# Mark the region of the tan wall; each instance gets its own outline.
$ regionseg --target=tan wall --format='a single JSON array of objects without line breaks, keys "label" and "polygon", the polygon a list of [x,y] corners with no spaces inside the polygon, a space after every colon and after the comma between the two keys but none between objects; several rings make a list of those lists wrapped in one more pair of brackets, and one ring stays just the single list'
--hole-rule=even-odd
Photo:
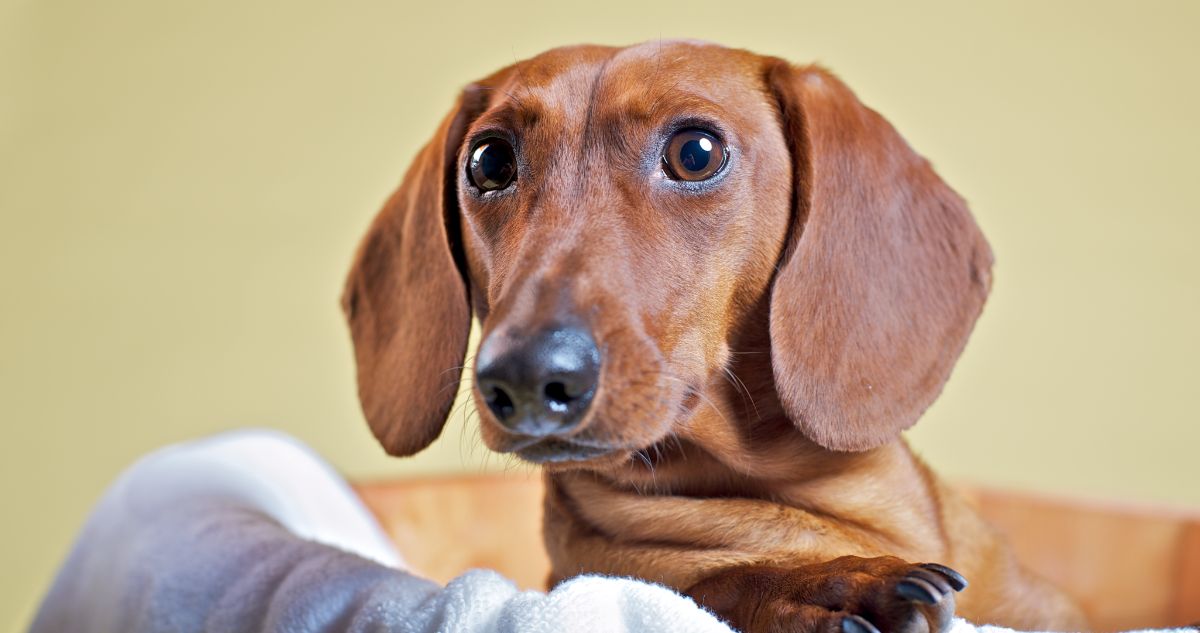
[{"label": "tan wall", "polygon": [[582,42],[627,43],[662,37],[699,37],[832,67],[899,128],[970,202],[998,256],[995,293],[947,392],[911,437],[942,472],[978,482],[1200,505],[1200,406],[1195,363],[1200,356],[1200,270],[1195,251],[1200,219],[1196,153],[1200,145],[1199,2],[664,2],[550,3],[496,2],[352,3],[9,0],[0,9],[0,351],[0,493],[5,501],[0,569],[0,629],[24,623],[93,500],[124,464],[157,445],[242,425],[279,426],[310,442],[352,477],[477,469],[487,460],[474,430],[454,423],[437,449],[407,463],[383,459],[360,420],[353,389],[350,353],[335,299],[356,238],[464,82],[553,45]]}]

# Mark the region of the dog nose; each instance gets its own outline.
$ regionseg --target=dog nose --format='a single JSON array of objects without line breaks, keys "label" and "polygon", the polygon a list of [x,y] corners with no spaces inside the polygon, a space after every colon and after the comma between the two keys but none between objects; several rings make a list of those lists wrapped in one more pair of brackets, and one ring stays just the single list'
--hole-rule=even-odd
[{"label": "dog nose", "polygon": [[541,437],[564,433],[575,427],[583,417],[593,397],[599,377],[600,355],[594,339],[587,331],[577,327],[555,327],[542,330],[527,339],[490,337],[481,347],[476,364],[476,383],[490,410],[501,424],[514,432],[529,436]]}]

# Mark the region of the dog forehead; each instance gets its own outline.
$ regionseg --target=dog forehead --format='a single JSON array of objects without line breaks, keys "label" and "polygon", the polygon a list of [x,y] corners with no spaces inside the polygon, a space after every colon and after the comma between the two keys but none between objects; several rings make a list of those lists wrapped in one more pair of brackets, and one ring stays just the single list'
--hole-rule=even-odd
[{"label": "dog forehead", "polygon": [[761,57],[749,52],[693,40],[667,40],[647,42],[623,48],[582,46],[553,49],[516,65],[496,98],[518,109],[554,114],[561,120],[575,120],[587,116],[649,118],[659,110],[699,99],[724,104],[735,103],[762,90]]},{"label": "dog forehead", "polygon": [[595,107],[611,109],[614,114],[651,116],[656,108],[665,108],[703,101],[727,107],[738,104],[762,89],[761,58],[746,52],[695,41],[660,42],[650,42],[621,50],[614,55],[597,84]]}]

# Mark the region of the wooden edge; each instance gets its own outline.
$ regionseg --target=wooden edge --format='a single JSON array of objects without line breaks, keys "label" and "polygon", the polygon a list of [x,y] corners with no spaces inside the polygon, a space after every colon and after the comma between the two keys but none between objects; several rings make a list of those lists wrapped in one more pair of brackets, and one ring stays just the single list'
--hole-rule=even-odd
[{"label": "wooden edge", "polygon": [[1200,624],[1200,522],[1192,522],[1182,532],[1179,543],[1175,584],[1176,589],[1172,617],[1177,625]]}]

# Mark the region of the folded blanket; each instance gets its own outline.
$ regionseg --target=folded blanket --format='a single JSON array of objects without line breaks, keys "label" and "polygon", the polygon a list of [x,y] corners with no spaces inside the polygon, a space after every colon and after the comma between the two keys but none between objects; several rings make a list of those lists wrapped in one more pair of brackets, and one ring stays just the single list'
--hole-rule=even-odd
[{"label": "folded blanket", "polygon": [[[407,570],[382,531],[344,481],[309,449],[286,435],[268,431],[242,431],[162,449],[140,460],[121,475],[96,506],[34,619],[31,632],[282,632],[366,631],[427,632],[602,632],[731,633],[731,629],[689,599],[661,586],[631,579],[582,575],[548,592],[519,591],[513,583],[493,571],[471,570],[442,587]],[[1003,633],[1007,629],[975,626],[958,619],[952,633]]]},{"label": "folded blanket", "polygon": [[307,447],[284,434],[266,431],[243,431],[162,449],[140,460],[121,475],[96,506],[31,625],[32,632],[207,632],[262,631],[296,633],[324,631],[471,632],[530,631],[534,632],[635,631],[730,633],[730,629],[688,599],[663,587],[627,579],[587,576],[574,579],[547,593],[518,590],[512,582],[492,571],[472,570],[442,587],[408,571],[374,520],[343,480]]}]

